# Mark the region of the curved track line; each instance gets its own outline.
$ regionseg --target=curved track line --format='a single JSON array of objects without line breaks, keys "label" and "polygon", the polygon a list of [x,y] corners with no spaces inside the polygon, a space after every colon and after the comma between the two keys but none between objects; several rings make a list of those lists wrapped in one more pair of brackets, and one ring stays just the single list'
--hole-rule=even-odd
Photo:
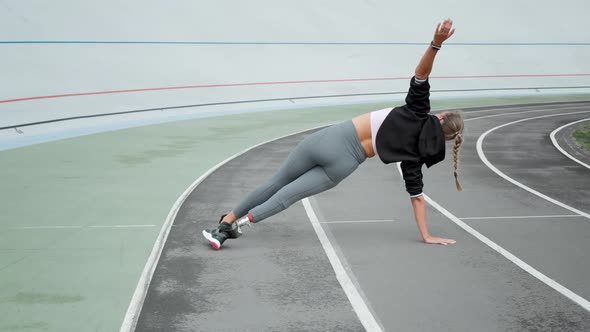
[{"label": "curved track line", "polygon": [[[518,105],[499,105],[483,107],[486,109],[480,109],[471,111],[472,107],[468,107],[464,108],[467,109],[466,114],[482,113],[494,111],[502,111],[515,110],[517,111],[502,113],[503,114],[520,114],[526,112],[531,112],[534,110],[528,111],[520,111],[520,110],[532,108],[542,106],[546,106],[550,105],[561,106],[555,108],[557,109],[573,107],[578,107],[574,105],[582,103],[586,103],[590,102],[590,100],[586,101],[560,102],[551,102],[534,104],[524,105],[526,106]],[[449,110],[461,110],[461,107],[456,107],[458,108],[448,109]],[[571,105],[569,107],[566,105]],[[440,111],[445,111],[444,109]]]},{"label": "curved track line", "polygon": [[[255,86],[280,85],[307,84],[328,83],[345,83],[356,82],[379,81],[408,80],[412,77],[401,77],[356,78],[342,79],[299,80],[287,81],[253,82],[212,84],[162,87],[142,88],[115,90],[100,91],[73,93],[15,98],[11,99],[0,100],[0,103],[10,103],[34,100],[86,96],[112,94],[131,93],[153,91],[180,90],[191,89],[223,88],[230,87]],[[557,77],[589,77],[590,73],[565,73],[561,74],[514,74],[492,75],[468,75],[446,76],[432,76],[429,78],[440,79],[483,79],[506,78],[534,78]]]},{"label": "curved track line", "polygon": [[[112,116],[128,114],[141,113],[176,109],[193,108],[209,106],[252,103],[278,101],[316,99],[329,98],[348,97],[367,96],[404,94],[407,92],[377,92],[375,93],[367,93],[336,95],[307,96],[280,98],[263,99],[220,102],[188,105],[165,106],[154,108],[141,109],[117,112],[113,112],[69,117],[32,122],[8,125],[0,127],[0,130],[14,129],[31,126],[74,120]],[[516,107],[505,107],[505,105],[500,105],[501,108],[495,108],[473,111],[469,111],[470,114],[475,113],[487,112],[511,109],[516,109]],[[431,92],[447,92],[470,91],[482,90],[480,89],[471,89],[469,90],[431,90]],[[312,105],[304,105],[307,107],[315,107]],[[534,107],[538,105],[531,105],[530,107]],[[353,102],[348,104],[357,104]],[[325,107],[330,105],[321,105]],[[564,104],[572,104],[565,102]],[[280,109],[281,107],[276,106]]]},{"label": "curved track line", "polygon": [[502,178],[523,189],[554,204],[590,219],[590,214],[587,213],[565,204],[556,200],[533,189],[511,178],[492,165],[486,157],[483,151],[483,141],[488,134],[498,129],[514,124],[526,121],[543,118],[567,115],[585,113],[589,113],[590,111],[585,111],[546,115],[523,119],[507,123],[493,128],[487,131],[479,137],[476,147],[478,155],[484,164]]},{"label": "curved track line", "polygon": [[165,221],[157,238],[152,251],[145,266],[135,291],[119,332],[127,332],[134,331],[154,272],[171,229],[172,224],[180,208],[190,193],[210,175],[225,164],[234,159],[260,146],[277,140],[309,131],[327,126],[323,125],[268,140],[257,144],[235,154],[224,160],[211,168],[191,184],[178,198],[172,207]]},{"label": "curved track line", "polygon": [[[489,115],[476,117],[474,118],[469,118],[464,120],[465,122],[475,120],[498,117],[502,116],[515,115],[530,113],[534,113],[551,112],[557,110],[561,110],[565,109],[569,110],[576,109],[587,109],[589,105],[584,105],[586,106],[570,106],[558,107],[549,109],[537,110],[519,111],[503,113]],[[475,113],[476,111],[472,112],[465,112],[465,114]]]},{"label": "curved track line", "polygon": [[[444,208],[424,193],[425,200],[431,205],[465,231],[472,235],[522,269],[571,300],[585,309],[590,312],[590,302],[537,270],[510,252],[494,242],[479,232],[462,221],[457,217]],[[401,167],[399,163],[397,163],[398,170],[401,177],[402,175]]]},{"label": "curved track line", "polygon": [[587,164],[583,162],[572,156],[563,149],[558,143],[555,137],[556,134],[561,130],[569,126],[582,122],[586,121],[590,121],[590,118],[586,119],[584,119],[572,122],[562,126],[556,129],[550,134],[550,138],[554,146],[563,154],[567,157],[581,165],[589,169],[590,169],[590,165]]},{"label": "curved track line", "polygon": [[354,310],[365,329],[372,332],[382,332],[383,330],[379,324],[348,274],[344,266],[326,234],[319,221],[316,214],[311,205],[308,198],[304,198],[302,202],[308,217],[319,240],[330,262],[338,280]]}]

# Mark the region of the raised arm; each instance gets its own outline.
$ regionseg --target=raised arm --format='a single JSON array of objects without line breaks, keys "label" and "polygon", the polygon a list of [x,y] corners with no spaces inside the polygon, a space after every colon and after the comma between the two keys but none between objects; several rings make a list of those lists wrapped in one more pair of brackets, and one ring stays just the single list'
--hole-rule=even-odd
[{"label": "raised arm", "polygon": [[441,47],[444,41],[445,41],[453,35],[455,30],[452,26],[453,22],[451,19],[447,19],[443,22],[438,24],[436,29],[434,35],[431,45],[427,49],[421,59],[415,71],[415,75],[417,79],[422,80],[427,79],[431,72],[433,64],[436,54]]}]

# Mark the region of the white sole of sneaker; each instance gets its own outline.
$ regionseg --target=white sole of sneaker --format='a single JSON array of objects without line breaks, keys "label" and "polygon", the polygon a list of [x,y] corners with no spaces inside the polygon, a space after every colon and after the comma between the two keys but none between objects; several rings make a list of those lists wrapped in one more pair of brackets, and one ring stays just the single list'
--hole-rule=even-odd
[{"label": "white sole of sneaker", "polygon": [[218,240],[215,239],[211,236],[212,235],[204,230],[203,229],[202,233],[204,237],[208,240],[211,245],[215,250],[220,250],[218,249],[222,246],[221,245]]}]

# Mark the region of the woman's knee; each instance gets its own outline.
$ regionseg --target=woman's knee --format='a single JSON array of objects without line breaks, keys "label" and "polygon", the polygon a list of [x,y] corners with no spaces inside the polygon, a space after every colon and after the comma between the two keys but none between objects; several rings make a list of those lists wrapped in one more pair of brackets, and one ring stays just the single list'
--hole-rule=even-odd
[{"label": "woman's knee", "polygon": [[298,192],[293,194],[289,196],[283,196],[277,197],[278,203],[282,205],[285,209],[302,199],[322,192],[330,189],[336,186],[336,184],[330,180],[326,179],[312,188],[305,191]]}]

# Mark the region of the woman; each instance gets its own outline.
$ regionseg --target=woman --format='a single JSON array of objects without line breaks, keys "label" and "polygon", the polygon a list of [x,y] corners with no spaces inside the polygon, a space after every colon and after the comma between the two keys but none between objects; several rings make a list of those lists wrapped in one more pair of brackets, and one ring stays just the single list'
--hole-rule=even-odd
[{"label": "woman", "polygon": [[227,239],[241,237],[241,227],[247,224],[261,221],[285,209],[297,201],[332,188],[349,175],[366,159],[378,155],[383,163],[401,162],[401,167],[407,191],[410,195],[417,225],[425,243],[434,244],[455,244],[454,240],[431,236],[428,231],[426,220],[426,204],[422,194],[423,185],[421,168],[424,163],[429,167],[443,160],[445,156],[445,140],[455,140],[453,151],[456,186],[461,191],[457,176],[458,154],[460,145],[463,141],[462,134],[464,126],[462,114],[458,112],[445,112],[435,116],[428,114],[430,110],[428,77],[431,71],[436,53],[440,50],[442,43],[453,35],[452,20],[448,19],[436,27],[433,40],[421,59],[410,82],[410,88],[404,106],[364,114],[342,123],[325,128],[305,138],[290,154],[276,174],[268,181],[249,195],[233,210],[221,218],[217,229],[203,231],[204,236],[217,251]]}]

